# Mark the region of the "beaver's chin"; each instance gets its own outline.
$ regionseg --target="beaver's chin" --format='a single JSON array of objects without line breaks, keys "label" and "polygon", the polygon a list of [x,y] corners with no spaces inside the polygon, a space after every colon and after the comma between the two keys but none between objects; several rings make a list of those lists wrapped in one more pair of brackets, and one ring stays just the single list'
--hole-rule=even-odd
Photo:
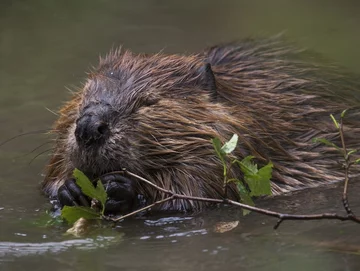
[{"label": "beaver's chin", "polygon": [[101,152],[94,150],[88,150],[90,149],[84,150],[80,148],[73,152],[71,157],[72,163],[74,167],[78,169],[84,173],[90,178],[94,179],[106,174],[114,172],[118,172],[122,170],[120,159],[117,159],[110,154]]},{"label": "beaver's chin", "polygon": [[110,166],[106,167],[103,167],[99,165],[90,166],[86,165],[80,165],[79,167],[75,167],[84,173],[89,179],[94,180],[95,180],[105,175],[107,175],[113,173],[118,173],[122,171],[123,169],[119,167],[114,167]]}]

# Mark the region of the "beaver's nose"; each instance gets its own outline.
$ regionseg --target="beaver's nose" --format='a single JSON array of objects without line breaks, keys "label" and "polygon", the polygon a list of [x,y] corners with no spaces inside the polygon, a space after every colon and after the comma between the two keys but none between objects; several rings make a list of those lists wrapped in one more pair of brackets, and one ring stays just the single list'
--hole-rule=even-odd
[{"label": "beaver's nose", "polygon": [[75,136],[77,141],[79,145],[83,145],[87,146],[91,145],[95,143],[101,143],[109,134],[109,125],[96,115],[86,114],[81,117],[77,120],[75,132]]}]

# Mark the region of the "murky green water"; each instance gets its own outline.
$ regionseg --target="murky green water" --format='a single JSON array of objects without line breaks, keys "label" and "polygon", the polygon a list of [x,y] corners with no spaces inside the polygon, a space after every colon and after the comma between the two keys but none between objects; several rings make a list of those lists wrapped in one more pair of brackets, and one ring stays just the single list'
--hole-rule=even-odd
[{"label": "murky green water", "polygon": [[[113,46],[122,44],[137,52],[156,52],[163,49],[167,52],[192,52],[212,44],[257,35],[269,36],[284,31],[288,38],[314,50],[360,75],[360,15],[360,2],[353,0],[286,0],[178,1],[144,0],[140,1],[92,0],[64,1],[46,0],[0,0],[0,142],[19,134],[26,132],[48,129],[56,117],[51,111],[56,111],[70,94],[66,89],[79,84],[89,66],[96,63],[98,55],[106,52]],[[33,149],[49,141],[45,135],[35,134],[18,138],[0,147],[0,270],[112,270],[117,268],[121,270],[350,270],[360,270],[360,227],[349,222],[321,221],[287,222],[277,231],[273,231],[274,219],[252,214],[240,221],[240,226],[228,233],[220,234],[212,231],[216,222],[238,220],[240,216],[239,212],[229,207],[195,216],[130,220],[87,239],[78,239],[63,235],[65,227],[42,227],[36,223],[49,206],[46,199],[38,192],[38,185],[47,156],[43,155],[31,161],[36,155],[50,148],[52,144],[46,144],[32,153]],[[293,196],[264,201],[262,205],[277,210],[301,213],[332,211],[341,211],[340,188],[331,187],[304,191]],[[355,209],[360,213],[360,185],[356,183],[350,195]]]}]

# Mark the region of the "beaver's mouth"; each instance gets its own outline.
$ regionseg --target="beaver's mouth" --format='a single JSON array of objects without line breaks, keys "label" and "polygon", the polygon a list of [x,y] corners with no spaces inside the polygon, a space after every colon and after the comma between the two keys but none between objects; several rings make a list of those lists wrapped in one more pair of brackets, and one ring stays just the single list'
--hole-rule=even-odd
[{"label": "beaver's mouth", "polygon": [[73,166],[86,174],[89,178],[93,179],[98,178],[103,175],[115,172],[123,171],[125,166],[123,166],[121,162],[119,157],[115,157],[114,153],[110,152],[106,148],[106,144],[102,145],[96,143],[88,146],[77,146],[77,147],[72,154],[72,158],[71,156]]}]

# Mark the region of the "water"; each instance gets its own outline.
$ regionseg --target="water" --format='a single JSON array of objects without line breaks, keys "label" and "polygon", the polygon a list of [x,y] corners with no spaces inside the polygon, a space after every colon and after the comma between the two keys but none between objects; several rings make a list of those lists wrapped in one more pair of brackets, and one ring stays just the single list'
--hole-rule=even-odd
[{"label": "water", "polygon": [[[360,74],[360,37],[358,27],[360,23],[360,3],[354,0],[238,1],[168,1],[154,0],[150,1],[80,0],[76,1],[32,0],[1,0],[0,5],[0,123],[1,127],[0,142],[22,133],[47,130],[56,118],[55,112],[69,96],[68,88],[79,85],[90,65],[96,63],[99,54],[104,54],[113,46],[123,45],[137,52],[193,52],[209,45],[258,35],[269,36],[284,31],[289,39],[320,53],[355,73]],[[231,208],[223,208],[194,216],[160,218],[132,219],[87,238],[64,236],[65,226],[42,227],[37,223],[49,207],[47,200],[38,191],[42,170],[48,158],[46,154],[33,159],[38,154],[51,148],[51,141],[44,135],[38,133],[17,138],[0,147],[0,270],[50,269],[55,270],[111,270],[115,268],[129,270],[360,270],[360,226],[349,222],[325,221],[285,222],[276,232],[272,228],[274,219],[255,214],[242,219],[239,212]],[[342,210],[339,200],[342,187],[329,187],[299,192],[294,195],[260,202],[260,205],[273,209],[299,213],[310,213]],[[213,231],[216,222],[239,220],[241,224],[233,231],[221,234]],[[350,192],[354,210],[360,212],[360,185],[355,184]]]}]

